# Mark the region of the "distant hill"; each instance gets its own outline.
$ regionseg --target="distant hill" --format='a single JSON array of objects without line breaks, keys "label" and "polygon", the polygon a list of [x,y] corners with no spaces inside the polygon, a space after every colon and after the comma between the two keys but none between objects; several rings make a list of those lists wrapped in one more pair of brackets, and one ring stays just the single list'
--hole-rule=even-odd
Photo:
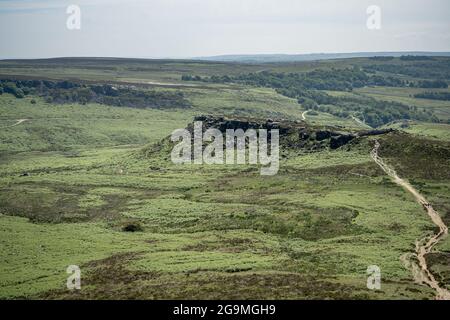
[{"label": "distant hill", "polygon": [[265,63],[263,62],[291,62],[308,61],[332,59],[353,58],[359,58],[379,56],[389,56],[398,57],[406,55],[423,56],[450,56],[450,52],[429,52],[411,51],[409,52],[366,52],[344,53],[323,53],[301,54],[258,54],[250,55],[252,54],[244,55],[223,55],[203,57],[197,57],[193,59],[197,60],[227,62]]}]

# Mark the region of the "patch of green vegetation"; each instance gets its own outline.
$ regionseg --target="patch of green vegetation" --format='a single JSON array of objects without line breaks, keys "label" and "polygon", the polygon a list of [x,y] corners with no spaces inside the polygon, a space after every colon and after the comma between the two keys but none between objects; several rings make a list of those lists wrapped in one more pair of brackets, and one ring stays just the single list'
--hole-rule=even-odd
[{"label": "patch of green vegetation", "polygon": [[276,93],[274,90],[266,88],[251,88],[240,86],[224,89],[223,88],[204,90],[190,89],[185,93],[192,103],[194,109],[204,113],[222,115],[249,116],[257,117],[276,118],[301,119],[302,107],[293,99],[288,98]]},{"label": "patch of green vegetation", "polygon": [[[141,110],[117,107],[109,107],[95,104],[79,105],[57,105],[47,104],[38,98],[38,104],[31,104],[29,99],[17,99],[8,94],[0,95],[0,111],[1,117],[0,124],[3,128],[0,132],[0,149],[1,153],[13,151],[66,151],[75,149],[122,145],[134,145],[155,142],[169,134],[175,129],[184,127],[193,117],[189,112],[162,111],[145,109]],[[26,119],[28,120],[16,126],[12,126],[17,119]]]},{"label": "patch of green vegetation", "polygon": [[176,92],[168,90],[164,91],[160,90],[138,90],[133,87],[127,86],[122,86],[118,87],[107,84],[99,84],[95,85],[69,81],[65,80],[60,82],[44,80],[0,80],[0,87],[3,86],[3,91],[12,94],[17,98],[22,98],[26,95],[33,94],[38,95],[44,98],[46,102],[62,104],[69,103],[78,103],[82,104],[93,103],[97,103],[114,106],[140,108],[170,109],[175,108],[189,108],[190,104],[184,97],[182,92],[178,91]]},{"label": "patch of green vegetation", "polygon": [[400,122],[396,122],[388,125],[386,127],[404,131],[411,134],[417,135],[431,139],[434,139],[448,141],[450,140],[450,125],[448,124],[427,123],[423,122],[409,121],[404,121]]},{"label": "patch of green vegetation", "polygon": [[[391,74],[396,74],[405,75],[417,78],[436,79],[450,79],[450,68],[448,64],[448,58],[441,57],[439,58],[425,57],[407,56],[405,57],[400,57],[399,60],[391,60],[390,62],[382,64],[372,64],[363,66],[365,70],[373,72],[381,72]],[[431,86],[440,87],[446,85],[446,81],[438,81],[422,81],[423,84],[418,84],[424,86]],[[397,61],[398,61],[407,63],[397,63]]]},{"label": "patch of green vegetation", "polygon": [[1,257],[0,298],[31,297],[41,292],[55,288],[65,288],[67,276],[66,270],[69,265],[77,265],[81,266],[91,260],[105,258],[115,253],[141,250],[145,248],[145,236],[137,234],[128,234],[112,231],[104,228],[98,224],[82,224],[78,223],[66,224],[33,224],[22,218],[0,215],[0,227]]},{"label": "patch of green vegetation", "polygon": [[[443,101],[427,99],[422,99],[414,98],[414,95],[421,93],[424,89],[410,88],[375,87],[356,88],[355,93],[362,94],[377,99],[387,101],[395,101],[410,106],[414,106],[425,111],[430,111],[442,122],[447,123],[450,119],[450,103],[447,101]],[[449,92],[449,89],[437,89],[434,91],[443,92]]]},{"label": "patch of green vegetation", "polygon": [[[185,297],[195,289],[202,289],[203,294],[213,291],[225,297],[284,297],[297,298],[330,297],[379,297],[364,289],[367,265],[376,264],[382,268],[389,290],[382,293],[382,297],[430,297],[430,292],[413,284],[408,270],[404,268],[399,258],[404,253],[413,249],[414,242],[431,224],[411,197],[391,183],[379,178],[380,173],[371,167],[367,153],[369,146],[353,146],[351,152],[343,149],[298,156],[288,159],[277,177],[262,178],[257,171],[237,174],[233,169],[189,166],[176,166],[160,163],[164,171],[152,174],[147,178],[139,177],[146,168],[146,160],[135,158],[116,159],[125,169],[128,175],[98,175],[93,172],[105,169],[85,167],[71,174],[66,172],[48,173],[12,179],[2,178],[3,184],[7,181],[11,190],[17,190],[16,196],[4,197],[21,199],[25,203],[29,202],[20,190],[28,185],[46,185],[49,199],[63,195],[54,185],[63,186],[68,192],[72,188],[83,191],[83,197],[76,197],[76,206],[83,198],[87,209],[100,209],[98,201],[112,201],[105,195],[128,197],[120,206],[114,205],[118,212],[103,231],[120,243],[122,248],[127,246],[122,237],[135,237],[144,243],[119,250],[112,248],[103,258],[113,253],[138,251],[139,255],[116,258],[114,266],[95,267],[87,263],[86,277],[87,287],[79,295],[92,298],[131,297]],[[3,295],[14,296],[41,293],[48,297],[78,296],[64,290],[44,292],[48,289],[60,289],[64,271],[59,276],[51,274],[31,289],[24,290],[24,285],[10,285]],[[245,282],[252,277],[260,278],[262,282],[254,285],[253,294],[238,286],[237,291],[219,287],[218,279],[232,275],[231,281]],[[293,283],[290,290],[282,291],[283,282],[275,281],[264,295],[262,288],[271,279],[282,279],[287,272],[292,277],[304,277],[302,285]],[[12,220],[29,227],[22,233],[28,238],[38,228],[57,230],[71,228],[74,224],[34,225],[24,220]],[[144,227],[142,232],[122,234],[119,222],[128,218],[138,219]],[[118,264],[122,265],[123,278],[130,279],[131,287],[120,281],[115,283],[102,273]],[[168,271],[180,283],[163,295],[155,290],[164,283]],[[102,252],[101,244],[91,244],[91,252]],[[183,179],[189,180],[189,187],[184,189],[178,184]],[[110,282],[110,292],[102,292],[102,288]],[[78,224],[88,230],[96,224]],[[193,180],[192,171],[197,173],[199,185]],[[34,188],[37,194],[45,195],[43,190]],[[65,238],[58,238],[60,242],[69,243]],[[31,272],[27,264],[23,272]],[[199,280],[195,286],[191,277]],[[36,207],[37,212],[46,211]]]},{"label": "patch of green vegetation", "polygon": [[[357,68],[347,69],[317,70],[305,73],[273,73],[265,71],[236,76],[212,76],[204,79],[198,76],[183,76],[184,81],[200,81],[216,83],[238,83],[247,85],[272,88],[282,95],[296,99],[305,109],[330,113],[343,119],[353,115],[361,116],[370,126],[376,127],[398,119],[411,119],[437,121],[437,119],[430,114],[398,102],[386,101],[381,101],[368,97],[352,95],[329,96],[324,90],[345,91],[351,91],[355,88],[360,88],[366,86],[374,86],[409,87],[414,85],[408,82],[397,78],[374,75],[369,75]],[[443,82],[447,88],[447,84]]]},{"label": "patch of green vegetation", "polygon": [[415,98],[428,99],[435,100],[439,100],[450,101],[450,93],[446,92],[435,92],[428,91],[414,95]]},{"label": "patch of green vegetation", "polygon": [[[315,110],[305,114],[306,106],[269,88],[257,88],[243,84],[181,83],[181,75],[191,73],[203,76],[248,74],[260,71],[301,73],[319,69],[345,69],[374,62],[370,58],[284,64],[239,64],[174,61],[57,59],[31,62],[1,61],[2,74],[36,74],[38,78],[74,79],[141,84],[141,90],[182,91],[193,107],[189,109],[156,110],[115,107],[97,104],[47,104],[43,99],[29,96],[19,99],[9,93],[0,94],[0,270],[0,298],[143,299],[319,299],[432,299],[435,293],[430,288],[414,283],[411,273],[403,266],[400,256],[414,251],[415,240],[434,231],[434,225],[411,195],[390,181],[370,157],[374,137],[360,137],[335,150],[328,148],[307,149],[299,146],[281,150],[280,170],[276,176],[260,176],[258,168],[250,165],[240,166],[175,165],[170,160],[170,146],[165,138],[175,129],[184,127],[198,114],[208,114],[296,120],[299,126],[332,126],[335,131],[354,132],[367,127],[351,118],[330,114],[345,111],[338,105],[318,105],[331,112]],[[450,178],[445,169],[450,166],[446,125],[415,121],[406,129],[398,123],[388,125],[411,133],[392,133],[375,137],[381,142],[380,155],[427,197],[448,225]],[[412,96],[423,88],[363,87],[350,92],[325,91],[328,96],[361,101],[394,101],[421,109],[431,108],[442,122],[449,111],[445,101],[417,99]],[[447,238],[436,247],[439,251],[428,257],[431,268],[443,284],[448,283],[447,260],[450,242]],[[80,265],[82,272],[82,291],[66,291],[66,267],[71,264]],[[366,288],[368,265],[379,265],[382,273],[382,289],[374,292]],[[418,62],[393,58],[375,63],[409,65]],[[396,78],[415,83],[421,79],[391,73]]]},{"label": "patch of green vegetation", "polygon": [[432,140],[404,133],[391,133],[382,138],[382,145],[379,152],[381,156],[387,158],[401,176],[411,178],[423,178],[438,181],[447,181],[450,177],[450,171],[442,169],[450,167],[450,144],[448,141]]}]

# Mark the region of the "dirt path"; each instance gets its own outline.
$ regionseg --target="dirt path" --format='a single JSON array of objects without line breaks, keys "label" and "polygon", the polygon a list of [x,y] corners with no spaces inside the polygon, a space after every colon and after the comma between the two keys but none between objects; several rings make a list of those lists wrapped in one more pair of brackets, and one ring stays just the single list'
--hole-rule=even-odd
[{"label": "dirt path", "polygon": [[349,116],[359,124],[366,127],[372,127],[370,126],[363,121],[352,115]]},{"label": "dirt path", "polygon": [[152,85],[162,86],[173,87],[198,87],[198,85],[194,84],[175,83],[164,82],[148,81],[145,83]]},{"label": "dirt path", "polygon": [[305,121],[306,119],[306,114],[310,111],[304,111],[301,116],[302,116],[302,120]]},{"label": "dirt path", "polygon": [[3,127],[3,128],[7,128],[16,126],[24,122],[30,120],[28,119],[18,119],[16,123],[12,125]]},{"label": "dirt path", "polygon": [[[394,182],[404,188],[413,195],[418,203],[420,203],[435,225],[439,228],[439,232],[430,236],[425,237],[416,241],[416,252],[408,257],[408,256],[401,257],[403,261],[408,264],[413,273],[415,281],[421,284],[425,284],[436,290],[436,299],[443,300],[450,300],[450,291],[444,288],[440,287],[438,282],[428,268],[425,256],[432,251],[433,248],[437,243],[448,235],[448,227],[445,225],[440,216],[433,208],[431,204],[410,184],[399,177],[393,168],[392,168],[385,163],[382,158],[378,156],[378,150],[380,146],[379,142],[375,140],[375,145],[371,153],[371,156],[375,162],[379,165],[384,172],[389,175]],[[417,265],[411,258],[413,257],[417,258],[419,265]]]}]

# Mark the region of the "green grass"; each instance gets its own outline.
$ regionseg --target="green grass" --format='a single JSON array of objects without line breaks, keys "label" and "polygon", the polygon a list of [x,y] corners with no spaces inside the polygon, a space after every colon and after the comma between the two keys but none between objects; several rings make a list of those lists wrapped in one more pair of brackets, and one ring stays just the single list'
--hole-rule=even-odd
[{"label": "green grass", "polygon": [[[273,289],[277,297],[310,298],[320,292],[320,282],[332,283],[342,290],[344,285],[351,285],[350,296],[357,297],[361,296],[398,298],[429,297],[430,292],[412,283],[410,275],[399,260],[400,255],[411,250],[414,242],[431,224],[420,208],[409,195],[376,175],[368,178],[350,174],[342,175],[334,172],[340,166],[360,164],[359,174],[371,174],[372,170],[365,155],[359,161],[346,163],[345,151],[336,151],[335,163],[315,162],[311,156],[300,156],[284,166],[286,172],[270,178],[263,178],[257,173],[223,175],[221,170],[197,169],[197,174],[209,177],[197,186],[193,181],[188,189],[180,189],[177,180],[172,180],[172,188],[153,185],[154,192],[148,194],[149,184],[136,185],[137,174],[119,180],[106,176],[109,187],[103,186],[98,176],[78,172],[66,180],[59,180],[59,185],[88,188],[84,195],[77,198],[80,209],[100,207],[112,199],[105,195],[121,195],[123,201],[119,207],[120,215],[106,224],[102,221],[81,223],[33,224],[22,218],[2,216],[2,286],[2,297],[33,296],[37,294],[48,294],[62,297],[68,294],[64,289],[65,267],[69,264],[86,264],[86,288],[82,290],[83,294],[99,297],[130,297],[137,293],[130,289],[124,291],[121,281],[111,288],[110,296],[101,291],[102,285],[97,278],[109,268],[123,268],[122,272],[136,278],[134,284],[143,290],[150,286],[149,292],[159,297],[181,296],[196,286],[185,274],[194,274],[197,285],[213,277],[212,287],[200,286],[204,293],[219,287],[218,279],[233,274],[245,279],[247,273],[252,277],[281,277],[288,272],[293,277],[306,277],[308,288],[293,292],[283,291],[274,281],[272,289],[264,292],[258,284],[253,284],[255,296],[270,297]],[[9,188],[20,191],[24,200],[23,188],[29,184],[40,198],[49,199],[62,194],[53,190],[56,183],[47,181],[67,174],[57,173],[22,178],[26,181],[9,181]],[[375,295],[365,289],[365,269],[372,264],[380,265],[389,290]],[[133,218],[143,223],[144,233],[120,233],[116,221]],[[156,295],[155,288],[167,281],[166,274],[171,274],[179,283],[165,295]],[[102,259],[114,254],[138,252],[127,258],[102,262],[107,264],[100,268],[92,266],[89,261]],[[176,177],[189,176],[190,166],[178,169]],[[37,255],[35,249],[41,245],[46,249]],[[337,296],[325,290],[321,297]],[[251,296],[251,292],[244,293],[238,288],[242,296]],[[232,291],[224,291],[223,297],[229,296]],[[217,180],[210,178],[215,172]]]},{"label": "green grass", "polygon": [[445,122],[450,121],[450,101],[443,101],[413,98],[414,94],[420,93],[425,91],[448,92],[450,89],[433,89],[411,88],[402,88],[380,87],[364,87],[366,88],[355,89],[355,92],[361,94],[385,101],[393,101],[402,103],[411,106],[415,106],[427,110],[432,110],[439,119]]},{"label": "green grass", "polygon": [[269,70],[277,72],[306,72],[318,68],[344,68],[369,61],[368,59],[344,59],[332,61],[323,61],[284,63],[247,64],[181,60],[157,60],[135,59],[113,59],[66,58],[68,59],[13,61],[0,61],[0,74],[5,77],[9,75],[20,76],[27,76],[31,74],[45,78],[58,79],[80,79],[100,81],[110,81],[144,83],[152,82],[175,83],[181,83],[181,76],[187,74],[197,74],[202,76],[221,75],[237,75],[243,73],[258,72],[264,70]]},{"label": "green grass", "polygon": [[395,129],[404,131],[412,134],[417,135],[428,138],[433,139],[448,141],[450,140],[450,125],[446,124],[426,123],[413,121],[404,123],[400,122],[395,123],[385,126],[386,127],[394,128]]},{"label": "green grass", "polygon": [[[0,132],[0,151],[53,151],[124,145],[139,145],[158,141],[175,129],[184,127],[192,118],[192,114],[188,112],[163,111],[148,109],[141,110],[137,109],[105,106],[92,104],[84,105],[59,105],[47,104],[38,98],[38,104],[30,104],[31,98],[17,99],[8,94],[0,95],[0,126],[4,128]],[[18,119],[29,119],[16,126],[11,126]]]},{"label": "green grass", "polygon": [[50,289],[64,287],[67,278],[66,269],[69,265],[81,265],[91,260],[105,258],[114,253],[134,251],[143,249],[145,245],[143,234],[126,234],[106,229],[100,225],[75,223],[69,224],[33,224],[22,218],[0,215],[2,257],[1,268],[1,298],[28,297]]},{"label": "green grass", "polygon": [[[401,288],[410,275],[398,258],[411,249],[414,242],[431,224],[420,208],[408,194],[375,174],[367,154],[358,154],[363,150],[324,152],[289,159],[278,176],[264,179],[255,172],[237,175],[206,167],[196,171],[202,182],[197,184],[189,177],[191,187],[181,190],[177,181],[167,172],[159,178],[166,180],[166,185],[138,177],[139,167],[133,164],[131,175],[115,177],[107,174],[103,183],[100,176],[88,172],[99,170],[86,168],[87,172],[76,172],[69,175],[70,179],[63,178],[67,173],[44,174],[39,176],[23,177],[15,182],[8,181],[11,189],[23,188],[25,184],[55,186],[57,177],[59,185],[89,188],[85,195],[79,198],[80,208],[102,206],[106,200],[103,195],[126,194],[132,195],[121,206],[120,213],[126,218],[138,219],[144,226],[144,235],[165,244],[148,247],[151,251],[129,260],[127,271],[188,273],[229,272],[234,269],[241,270],[305,273],[309,275],[321,275],[321,279],[336,278],[362,284],[367,266],[375,263],[382,268],[385,279],[394,282]],[[178,167],[175,177],[188,179],[192,166]],[[48,197],[56,196],[51,187],[47,187]],[[155,189],[155,194],[142,194],[150,188]],[[232,243],[224,242],[223,237],[232,238]],[[347,166],[347,173],[342,174],[340,168]],[[37,189],[40,196],[45,195],[44,189]],[[230,250],[244,253],[230,255]],[[391,292],[392,297],[399,297],[397,292]],[[110,232],[117,234],[113,224]],[[70,226],[64,223],[56,226]],[[85,224],[86,229],[92,224]]]},{"label": "green grass", "polygon": [[[181,87],[193,107],[188,110],[158,110],[111,107],[96,104],[51,105],[34,96],[19,100],[5,93],[0,98],[0,298],[179,299],[278,299],[365,299],[432,299],[435,292],[414,282],[411,273],[403,265],[399,257],[414,250],[415,241],[434,230],[432,222],[410,194],[393,184],[370,158],[372,142],[369,138],[356,139],[341,149],[295,150],[284,151],[279,173],[271,177],[260,176],[258,168],[251,166],[221,166],[173,165],[169,158],[170,147],[166,141],[155,147],[150,146],[166,137],[176,128],[183,128],[197,114],[216,114],[301,120],[302,106],[270,89],[230,85],[197,84],[193,87]],[[399,173],[425,195],[448,224],[450,181],[448,175],[448,125],[413,122],[403,129],[398,123],[391,126],[407,132],[380,136],[381,154]],[[191,73],[203,75],[248,73],[266,68],[276,71],[300,71],[337,66],[335,61],[285,64],[245,65],[240,70],[233,64],[168,62],[131,64],[123,63],[99,64],[96,70],[85,65],[66,67],[43,63],[34,71],[41,76],[141,82],[154,81],[179,84],[180,74]],[[417,89],[363,88],[351,93],[330,92],[330,94],[362,94],[385,100],[395,100],[425,108],[428,102],[408,97]],[[353,119],[341,119],[325,113],[306,115],[305,125],[340,126],[343,131],[363,128]],[[448,282],[449,276],[445,260],[450,250],[450,239],[437,246],[443,256],[430,256],[430,265],[443,282]],[[80,265],[82,272],[82,291],[70,292],[65,288],[66,269],[69,264]],[[366,287],[368,265],[378,265],[382,272],[382,291],[370,291]],[[2,61],[0,73],[26,74],[30,69]],[[435,101],[429,105],[444,118],[449,106]],[[341,61],[339,67],[367,63],[367,58]],[[142,226],[141,232],[123,232],[123,227],[130,224]],[[19,119],[30,119],[16,126],[11,126]]]}]

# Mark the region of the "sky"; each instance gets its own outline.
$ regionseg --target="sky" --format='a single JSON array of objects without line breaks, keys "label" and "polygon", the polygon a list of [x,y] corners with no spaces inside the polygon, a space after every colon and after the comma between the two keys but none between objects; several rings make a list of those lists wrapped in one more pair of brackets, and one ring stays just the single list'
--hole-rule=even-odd
[{"label": "sky", "polygon": [[[445,0],[225,0],[45,0],[0,0],[0,58],[38,58],[70,56],[160,58],[183,58],[229,54],[259,54],[282,53],[288,54],[317,53],[399,51],[450,51],[450,1]],[[366,24],[369,17],[367,9],[371,4],[380,7],[380,29],[369,29]],[[66,12],[69,5],[77,5],[80,9],[80,29],[69,29],[66,22],[72,16]]]}]

